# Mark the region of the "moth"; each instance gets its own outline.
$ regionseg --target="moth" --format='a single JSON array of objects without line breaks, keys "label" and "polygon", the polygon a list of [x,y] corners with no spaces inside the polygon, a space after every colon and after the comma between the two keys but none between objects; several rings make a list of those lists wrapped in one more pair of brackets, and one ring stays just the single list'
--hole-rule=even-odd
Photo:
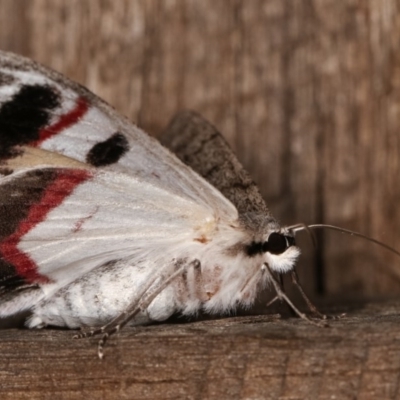
[{"label": "moth", "polygon": [[[303,226],[281,227],[269,211],[256,186],[215,128],[196,114],[187,111],[176,117],[162,140],[174,153],[114,111],[111,107],[86,89],[55,72],[21,56],[0,51],[0,317],[8,317],[24,311],[31,312],[25,324],[30,328],[57,326],[71,328],[88,328],[81,336],[102,334],[98,355],[108,336],[128,323],[139,324],[165,320],[174,314],[193,315],[202,310],[207,313],[218,313],[253,304],[259,292],[270,285],[302,318],[308,318],[297,309],[285,295],[276,276],[290,271],[297,285],[294,265],[300,252],[295,243],[295,231]],[[304,295],[312,311],[317,312]]]}]

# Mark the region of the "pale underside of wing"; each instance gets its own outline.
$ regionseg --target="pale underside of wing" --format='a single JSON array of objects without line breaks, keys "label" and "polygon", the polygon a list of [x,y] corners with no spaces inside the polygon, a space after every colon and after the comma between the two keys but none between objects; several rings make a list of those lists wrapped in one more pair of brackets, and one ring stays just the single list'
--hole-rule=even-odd
[{"label": "pale underside of wing", "polygon": [[[16,179],[5,179],[6,183],[2,185],[0,200],[4,212],[8,217],[7,224],[0,224],[0,250],[3,256],[0,271],[4,273],[8,269],[11,274],[5,275],[7,285],[17,278],[21,278],[20,285],[14,285],[12,294],[0,286],[0,316],[9,315],[47,298],[70,283],[81,280],[93,270],[117,262],[128,269],[135,268],[135,279],[139,276],[141,270],[155,273],[177,260],[184,259],[190,260],[204,253],[203,244],[211,241],[215,232],[221,231],[221,224],[210,214],[204,212],[204,208],[188,202],[152,185],[147,185],[139,180],[123,174],[116,176],[114,172],[79,169],[66,169],[47,168],[29,171]],[[12,275],[12,269],[18,273]],[[21,221],[21,214],[26,217]],[[108,287],[113,288],[111,281]],[[9,196],[11,192],[17,196]],[[91,275],[91,280],[97,276]]]},{"label": "pale underside of wing", "polygon": [[117,175],[111,172],[103,172],[87,179],[75,187],[73,191],[56,207],[48,212],[44,221],[34,226],[21,237],[18,249],[29,256],[38,267],[40,273],[57,282],[69,281],[74,277],[112,260],[129,257],[133,261],[150,254],[165,254],[178,243],[187,241],[189,243],[208,232],[207,218],[213,220],[212,214],[205,213],[203,208],[190,203],[158,188],[140,181],[129,176]]},{"label": "pale underside of wing", "polygon": [[0,52],[0,253],[0,292],[13,281],[20,279],[31,284],[57,282],[62,285],[111,260],[129,257],[132,264],[144,259],[159,260],[161,254],[174,256],[175,244],[199,238],[199,244],[208,233],[215,221],[234,222],[237,218],[237,210],[219,191],[182,163],[157,141],[144,133],[87,90],[56,73],[19,56]]}]

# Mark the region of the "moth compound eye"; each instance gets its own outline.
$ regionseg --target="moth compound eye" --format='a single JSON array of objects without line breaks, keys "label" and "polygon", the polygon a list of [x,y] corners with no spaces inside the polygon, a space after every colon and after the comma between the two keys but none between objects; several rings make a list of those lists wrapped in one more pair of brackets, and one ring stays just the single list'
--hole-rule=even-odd
[{"label": "moth compound eye", "polygon": [[293,237],[284,235],[279,233],[273,232],[269,236],[267,241],[263,243],[263,249],[265,252],[269,252],[276,255],[281,254],[288,248],[294,245],[295,244],[294,239]]}]

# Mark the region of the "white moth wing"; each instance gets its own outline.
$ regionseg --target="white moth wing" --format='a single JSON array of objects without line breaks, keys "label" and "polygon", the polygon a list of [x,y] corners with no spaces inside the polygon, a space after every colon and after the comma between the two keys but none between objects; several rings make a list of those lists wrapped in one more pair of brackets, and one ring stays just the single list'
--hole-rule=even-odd
[{"label": "white moth wing", "polygon": [[114,109],[86,89],[61,75],[30,60],[13,54],[0,51],[0,77],[3,76],[3,83],[0,79],[0,107],[12,99],[25,86],[43,86],[55,91],[60,103],[50,113],[49,130],[53,129],[64,118],[79,112],[79,103],[84,103],[83,110],[73,123],[64,127],[58,132],[41,141],[37,146],[47,151],[65,156],[86,163],[91,149],[98,144],[105,143],[119,132],[128,143],[127,150],[118,160],[107,165],[101,165],[102,169],[137,177],[182,197],[185,197],[199,204],[203,203],[207,207],[211,203],[214,209],[220,207],[222,214],[226,208],[231,213],[232,209],[226,200],[215,188],[208,184],[189,168],[185,166],[156,140],[145,133],[124,117],[116,113]]},{"label": "white moth wing", "polygon": [[[234,206],[217,190],[180,161],[157,141],[140,130],[87,90],[56,73],[19,56],[0,52],[0,126],[4,140],[0,144],[0,166],[4,175],[0,180],[3,197],[18,194],[25,213],[20,222],[18,214],[8,221],[3,219],[1,243],[3,276],[0,281],[7,293],[8,283],[16,281],[30,286],[36,283],[47,296],[92,270],[114,260],[127,259],[128,264],[146,266],[149,270],[159,268],[163,260],[186,256],[217,229],[219,223],[234,224],[238,215]],[[46,188],[37,199],[24,202],[21,193],[28,198],[31,192],[30,184],[35,191]],[[0,305],[0,315],[14,313],[14,307]],[[30,221],[29,214],[36,215],[41,212],[40,220]],[[15,116],[25,112],[26,117],[20,116],[21,121]],[[30,267],[38,270],[26,272]],[[60,198],[54,199],[61,192]]]}]

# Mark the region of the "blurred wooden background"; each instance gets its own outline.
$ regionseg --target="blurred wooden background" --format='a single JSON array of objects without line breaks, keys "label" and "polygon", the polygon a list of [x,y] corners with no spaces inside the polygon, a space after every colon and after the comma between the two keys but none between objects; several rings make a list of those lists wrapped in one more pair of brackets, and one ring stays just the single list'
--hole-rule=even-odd
[{"label": "blurred wooden background", "polygon": [[[400,134],[400,0],[0,0],[0,49],[21,53],[61,72],[91,89],[150,133],[158,136],[175,112],[188,107],[204,115],[223,133],[256,181],[272,211],[282,223],[330,223],[365,233],[400,249],[399,170]],[[37,332],[0,330],[0,390],[2,398],[61,398],[116,398],[321,399],[393,399],[399,397],[398,318],[400,305],[385,303],[372,312],[370,308],[347,317],[322,330],[294,319],[273,322],[222,320],[211,326],[203,323],[144,328],[136,336],[128,329],[108,344],[105,363],[96,359],[96,341],[70,341],[71,332],[48,330]],[[356,298],[399,295],[400,283],[387,275],[388,266],[400,269],[400,260],[375,246],[347,236],[325,232],[316,258],[305,235],[298,235],[304,255],[298,268],[307,293]]]}]

